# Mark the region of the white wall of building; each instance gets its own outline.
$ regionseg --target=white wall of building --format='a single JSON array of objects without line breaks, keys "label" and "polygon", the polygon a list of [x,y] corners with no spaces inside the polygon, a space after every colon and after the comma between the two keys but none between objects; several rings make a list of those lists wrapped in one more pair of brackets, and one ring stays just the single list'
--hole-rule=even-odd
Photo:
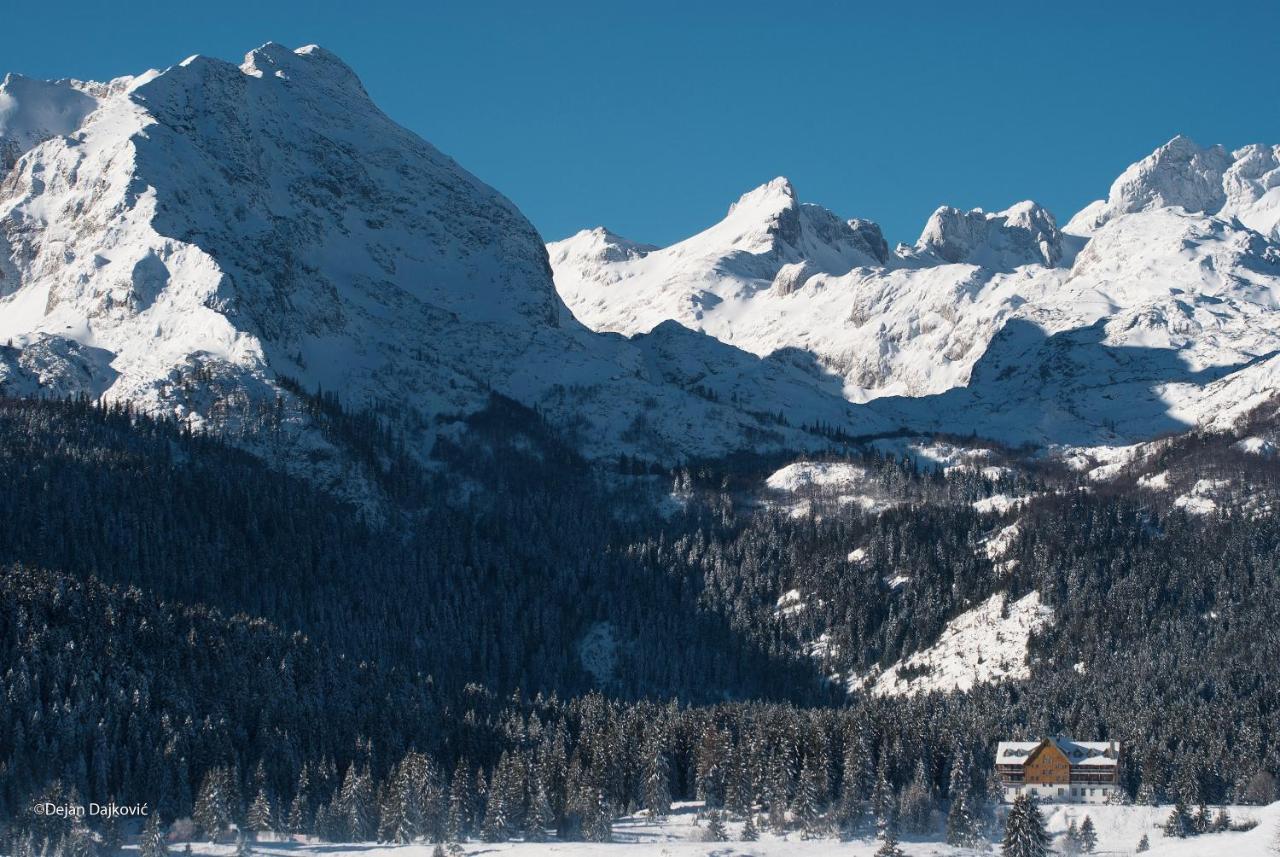
[{"label": "white wall of building", "polygon": [[1042,803],[1069,803],[1102,804],[1107,802],[1116,786],[1093,784],[1082,785],[1054,784],[1031,784],[1023,786],[1008,786],[1004,788],[1003,798],[1006,803],[1010,803],[1021,794],[1029,793]]}]

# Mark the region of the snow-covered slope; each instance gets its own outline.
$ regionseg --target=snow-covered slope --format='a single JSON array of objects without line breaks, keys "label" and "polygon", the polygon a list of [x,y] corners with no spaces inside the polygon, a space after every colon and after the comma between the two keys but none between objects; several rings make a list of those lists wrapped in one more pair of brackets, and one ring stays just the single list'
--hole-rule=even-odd
[{"label": "snow-covered slope", "polygon": [[733,308],[765,291],[785,298],[816,273],[842,274],[859,265],[883,264],[889,253],[878,225],[865,221],[844,221],[822,207],[800,204],[791,183],[781,177],[742,195],[720,222],[700,234],[665,249],[640,246],[602,229],[587,230],[548,247],[557,276],[557,289],[575,314],[596,329],[630,333],[645,332],[665,320],[675,320],[688,327],[705,329],[723,340],[717,325],[701,325],[702,320],[719,319],[723,308]]},{"label": "snow-covered slope", "polygon": [[447,416],[476,410],[494,389],[541,408],[589,453],[631,452],[666,458],[815,441],[795,428],[804,421],[875,427],[877,419],[850,406],[823,373],[793,356],[762,360],[685,329],[661,330],[633,341],[592,333],[568,314],[555,290],[543,241],[511,202],[377,109],[350,68],[324,49],[266,44],[238,65],[197,55],[169,69],[102,85],[7,78],[0,92],[0,147],[9,158],[0,189],[0,343],[0,384],[18,393],[83,394],[131,403],[254,442],[283,420],[307,461],[326,451],[281,383],[282,375],[361,407],[390,405],[421,431],[424,451]]},{"label": "snow-covered slope", "polygon": [[1030,635],[1052,620],[1052,610],[1041,604],[1038,592],[1032,592],[1011,603],[1006,603],[1006,593],[997,593],[985,602],[953,619],[931,647],[913,654],[876,676],[871,691],[877,695],[902,695],[970,689],[978,684],[1024,679],[1030,675],[1027,659],[1027,646]]},{"label": "snow-covered slope", "polygon": [[[779,179],[745,196],[721,223],[670,248],[622,253],[623,241],[599,230],[549,245],[558,290],[576,316],[594,328],[634,334],[670,318],[761,356],[783,349],[800,350],[841,381],[842,394],[895,424],[915,429],[980,434],[1015,442],[1093,445],[1125,443],[1238,416],[1278,384],[1280,269],[1280,148],[1252,146],[1230,153],[1177,138],[1121,175],[1107,200],[1093,204],[1060,230],[1047,210],[1027,201],[995,214],[942,207],[931,217],[916,245],[886,255],[841,233],[802,228],[810,221],[844,222],[816,206],[800,205],[790,185]],[[865,220],[853,234],[881,236]],[[620,251],[602,254],[598,242],[615,242]]]}]

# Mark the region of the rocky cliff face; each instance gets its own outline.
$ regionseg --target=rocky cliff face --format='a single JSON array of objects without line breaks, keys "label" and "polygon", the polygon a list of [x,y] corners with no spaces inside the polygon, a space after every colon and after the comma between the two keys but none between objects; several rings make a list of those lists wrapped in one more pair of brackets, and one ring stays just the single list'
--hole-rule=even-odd
[{"label": "rocky cliff face", "polygon": [[926,260],[932,258],[944,263],[972,264],[996,270],[1009,270],[1026,265],[1055,267],[1063,257],[1062,236],[1052,215],[1047,210],[1033,202],[1024,201],[1004,211],[991,214],[977,210],[964,211],[948,206],[941,207],[930,217],[914,250],[914,254]]}]

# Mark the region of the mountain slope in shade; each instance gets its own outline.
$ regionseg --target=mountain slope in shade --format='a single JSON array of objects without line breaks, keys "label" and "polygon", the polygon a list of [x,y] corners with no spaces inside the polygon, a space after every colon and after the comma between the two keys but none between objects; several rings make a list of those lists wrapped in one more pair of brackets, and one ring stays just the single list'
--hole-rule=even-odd
[{"label": "mountain slope in shade", "polygon": [[[592,333],[570,316],[556,293],[542,238],[510,202],[376,108],[353,72],[335,56],[313,45],[294,51],[269,43],[247,55],[242,65],[196,56],[166,70],[106,84],[40,83],[10,76],[0,92],[0,142],[11,158],[0,189],[0,343],[0,380],[11,393],[83,394],[122,401],[254,442],[283,417],[289,432],[272,431],[272,444],[293,447],[295,461],[324,460],[331,450],[311,431],[280,377],[338,394],[355,407],[392,406],[420,436],[424,451],[450,418],[479,408],[493,389],[542,408],[591,454],[633,453],[667,459],[754,447],[816,443],[794,427],[806,421],[875,428],[875,416],[858,414],[814,367],[744,354],[709,338],[673,331],[634,341]],[[775,418],[784,408],[793,418],[789,427]]]},{"label": "mountain slope in shade", "polygon": [[[776,239],[781,212],[814,210],[787,195],[770,208],[757,207],[749,230],[736,207],[722,223],[664,250],[618,258],[584,253],[587,232],[549,245],[557,287],[576,316],[595,329],[635,333],[670,318],[758,355],[800,350],[841,380],[842,394],[893,423],[923,430],[974,433],[1016,442],[1113,445],[1238,415],[1280,384],[1271,356],[1280,350],[1280,244],[1275,233],[1280,180],[1275,149],[1255,145],[1230,153],[1177,138],[1118,178],[1107,201],[1093,204],[1061,230],[1046,210],[1028,201],[996,214],[942,207],[930,219],[917,243],[885,256],[847,254],[832,264],[839,243],[809,252],[824,237],[812,231],[805,246]],[[726,235],[755,235],[754,268],[734,264],[739,249]],[[760,200],[785,183],[775,181],[743,198]]]}]

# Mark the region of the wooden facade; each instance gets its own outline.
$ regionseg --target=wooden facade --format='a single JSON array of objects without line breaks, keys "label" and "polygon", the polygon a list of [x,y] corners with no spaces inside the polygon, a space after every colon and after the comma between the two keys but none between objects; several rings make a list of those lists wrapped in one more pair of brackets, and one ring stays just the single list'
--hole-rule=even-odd
[{"label": "wooden facade", "polygon": [[1069,783],[1071,778],[1071,763],[1067,756],[1054,744],[1045,740],[1039,748],[1030,755],[1023,766],[1023,781],[1029,783],[1040,783],[1047,786],[1052,784]]}]

